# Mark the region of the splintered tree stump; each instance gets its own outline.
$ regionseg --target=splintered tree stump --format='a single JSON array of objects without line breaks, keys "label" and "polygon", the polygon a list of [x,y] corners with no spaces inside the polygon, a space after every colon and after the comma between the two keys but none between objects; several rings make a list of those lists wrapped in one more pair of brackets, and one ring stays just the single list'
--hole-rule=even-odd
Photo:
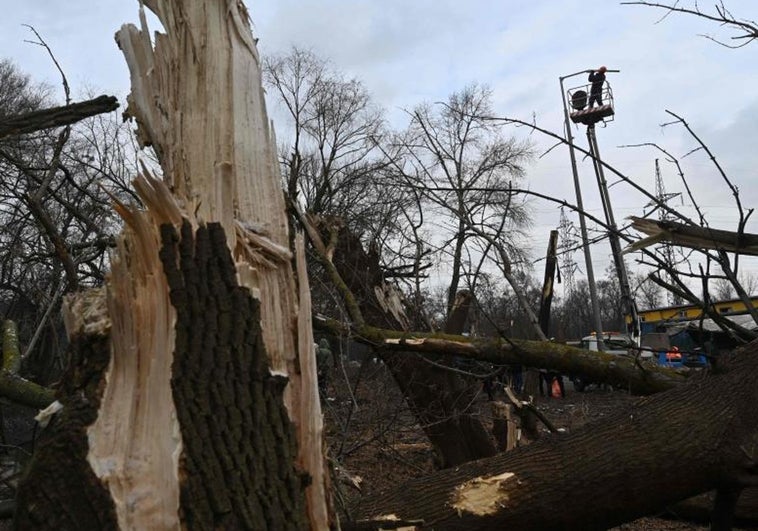
[{"label": "splintered tree stump", "polygon": [[[380,349],[376,352],[388,368],[434,448],[440,467],[451,467],[472,460],[495,455],[497,451],[493,438],[480,420],[469,408],[481,386],[478,380],[441,369],[416,355]],[[361,312],[367,325],[388,327],[398,331],[407,331],[409,326],[401,294],[397,288],[385,281],[377,256],[367,253],[357,236],[342,226],[337,236],[333,264],[349,289],[361,303]],[[427,357],[439,365],[456,366],[456,359],[450,355],[433,353]],[[462,293],[458,300],[461,314],[456,325],[463,326],[462,319],[468,311],[463,308],[470,303],[470,294]]]},{"label": "splintered tree stump", "polygon": [[[266,111],[259,55],[245,4],[220,0],[147,0],[139,3],[140,27],[126,24],[115,35],[130,71],[131,87],[124,116],[135,121],[139,145],[153,147],[161,166],[159,179],[144,165],[133,183],[144,209],[116,203],[114,207],[125,222],[103,290],[67,298],[64,313],[67,330],[75,347],[67,381],[57,397],[62,405],[19,492],[19,529],[134,529],[155,531],[181,529],[330,529],[334,522],[324,461],[322,419],[319,402],[303,238],[291,235],[281,185],[275,140]],[[149,31],[145,7],[160,20],[161,31]]]},{"label": "splintered tree stump", "polygon": [[[199,227],[195,233],[186,220],[181,227],[181,236],[169,223],[160,227],[162,246],[159,253],[176,317],[173,359],[168,378],[177,419],[150,434],[153,448],[130,457],[154,460],[161,446],[176,454],[178,470],[144,470],[145,476],[131,478],[143,482],[142,487],[123,492],[127,499],[112,498],[120,467],[129,467],[129,457],[118,451],[107,457],[92,455],[87,439],[99,415],[106,414],[101,408],[106,375],[111,379],[129,377],[129,360],[112,360],[109,322],[104,314],[93,314],[73,336],[72,361],[58,397],[63,407],[45,433],[26,478],[19,489],[17,523],[19,529],[169,529],[180,525],[187,529],[307,529],[304,491],[309,478],[295,467],[297,452],[295,430],[282,400],[287,377],[271,372],[260,332],[259,302],[238,282],[223,230],[217,223]],[[121,420],[131,429],[122,433],[135,444],[149,444],[137,434],[147,428],[133,415],[140,397],[118,395]],[[165,474],[179,479],[173,515],[146,508],[161,491],[149,492],[148,487],[159,489]],[[138,510],[146,509],[153,519],[143,519]],[[179,429],[181,445],[172,432]],[[117,351],[114,356],[131,354]]]}]

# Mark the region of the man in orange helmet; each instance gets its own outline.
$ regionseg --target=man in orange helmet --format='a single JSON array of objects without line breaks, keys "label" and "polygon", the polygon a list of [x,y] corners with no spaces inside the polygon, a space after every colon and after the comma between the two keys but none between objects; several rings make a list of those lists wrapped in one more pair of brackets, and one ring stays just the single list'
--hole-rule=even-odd
[{"label": "man in orange helmet", "polygon": [[605,73],[608,69],[604,66],[602,66],[597,70],[589,70],[589,75],[588,80],[591,84],[589,103],[589,108],[593,108],[593,103],[597,102],[598,106],[603,106],[602,97],[602,91],[605,80]]}]

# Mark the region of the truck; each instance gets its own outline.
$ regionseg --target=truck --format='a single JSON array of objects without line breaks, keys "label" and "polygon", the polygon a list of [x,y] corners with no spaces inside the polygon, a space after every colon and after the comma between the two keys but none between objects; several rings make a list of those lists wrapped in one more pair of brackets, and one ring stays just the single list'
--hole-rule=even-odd
[{"label": "truck", "polygon": [[706,356],[698,348],[693,351],[684,350],[680,352],[679,345],[676,344],[672,345],[670,337],[667,333],[649,333],[643,334],[641,344],[643,352],[654,358],[659,365],[676,368],[688,367],[689,368],[705,368],[708,364]]},{"label": "truck", "polygon": [[[630,336],[616,332],[604,332],[602,335],[606,353],[624,355],[628,354],[630,349],[636,348],[635,342]],[[598,351],[598,338],[596,332],[586,336],[581,339],[580,348],[592,351]]]},{"label": "truck", "polygon": [[[679,352],[678,347],[672,346],[668,334],[664,333],[650,333],[642,335],[639,348],[630,336],[616,332],[603,332],[604,352],[614,355],[633,355],[638,352],[641,359],[666,367],[677,368],[703,368],[707,366],[707,359],[701,352]],[[597,334],[593,333],[582,338],[576,346],[589,351],[599,351]],[[577,391],[582,392],[594,382],[582,375],[575,375],[570,378]]]},{"label": "truck", "polygon": [[[602,337],[605,353],[615,355],[628,355],[637,348],[635,342],[630,336],[617,332],[603,332]],[[583,349],[596,352],[599,351],[597,333],[593,333],[587,336],[583,337],[577,346]],[[573,384],[576,391],[582,392],[590,385],[594,383],[583,375],[573,375],[569,378]],[[648,352],[648,358],[652,357],[652,354]]]}]

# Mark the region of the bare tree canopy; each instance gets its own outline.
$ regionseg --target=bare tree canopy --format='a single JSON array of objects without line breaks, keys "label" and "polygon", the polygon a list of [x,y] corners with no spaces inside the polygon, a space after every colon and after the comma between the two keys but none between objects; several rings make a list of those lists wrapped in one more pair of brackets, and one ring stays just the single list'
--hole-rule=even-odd
[{"label": "bare tree canopy", "polygon": [[740,48],[749,44],[758,38],[758,25],[755,21],[734,16],[723,0],[718,0],[713,7],[713,12],[702,11],[697,1],[691,3],[691,7],[682,2],[664,3],[641,1],[621,2],[622,5],[637,5],[658,8],[666,11],[661,20],[674,13],[692,15],[718,24],[736,33],[730,37],[731,43],[725,42],[719,38],[708,35],[703,36],[723,46],[730,48]]}]

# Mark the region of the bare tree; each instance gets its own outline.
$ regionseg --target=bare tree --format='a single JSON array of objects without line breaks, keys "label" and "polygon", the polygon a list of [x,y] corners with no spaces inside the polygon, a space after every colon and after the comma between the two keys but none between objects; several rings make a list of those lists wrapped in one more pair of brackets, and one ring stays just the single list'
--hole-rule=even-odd
[{"label": "bare tree", "polygon": [[0,118],[4,119],[12,115],[27,113],[39,109],[44,102],[48,100],[51,87],[32,83],[29,75],[25,74],[10,59],[1,59],[0,64]]},{"label": "bare tree", "polygon": [[313,53],[293,47],[288,53],[267,58],[264,63],[265,79],[287,111],[292,129],[291,141],[282,145],[282,159],[288,196],[306,212],[317,215],[338,217],[358,234],[369,233],[368,239],[379,237],[391,221],[398,217],[399,208],[390,209],[401,199],[381,184],[380,173],[388,166],[384,155],[376,146],[383,141],[386,129],[382,110],[373,103],[366,88],[359,80],[347,78]]},{"label": "bare tree", "polygon": [[0,269],[0,289],[7,305],[6,316],[19,321],[21,342],[24,347],[24,368],[43,381],[52,381],[60,374],[65,343],[58,311],[63,293],[102,283],[107,265],[107,252],[121,223],[108,206],[109,195],[124,198],[134,166],[127,164],[126,126],[119,123],[114,115],[91,118],[84,123],[46,132],[38,129],[56,125],[57,109],[49,108],[52,101],[51,88],[36,85],[7,60],[0,64],[3,73],[0,97],[7,123],[17,123],[16,130],[31,131],[26,134],[17,133],[0,141],[0,219],[0,243],[2,262]]},{"label": "bare tree", "polygon": [[[411,122],[403,144],[406,164],[404,171],[410,185],[422,190],[426,201],[435,208],[436,218],[431,220],[444,235],[439,249],[453,248],[449,255],[451,272],[447,307],[450,312],[457,292],[464,278],[474,282],[475,272],[466,266],[488,261],[497,265],[499,270],[507,271],[524,257],[517,244],[530,220],[526,206],[509,189],[523,177],[523,165],[530,157],[529,145],[504,136],[500,127],[480,118],[491,114],[491,91],[484,86],[472,85],[450,95],[445,103],[421,105],[409,112]],[[466,260],[467,256],[475,257],[473,261]]]},{"label": "bare tree", "polygon": [[723,46],[730,48],[740,48],[748,45],[758,38],[758,25],[755,21],[734,16],[723,0],[719,0],[714,4],[712,12],[703,11],[696,0],[684,6],[678,1],[671,3],[662,3],[642,1],[621,2],[622,5],[637,5],[657,8],[666,11],[661,20],[672,14],[681,14],[692,15],[713,22],[731,31],[733,35],[729,38],[732,42],[726,42],[721,38],[708,35],[703,36]]},{"label": "bare tree", "polygon": [[575,284],[574,289],[567,293],[563,298],[559,300],[555,312],[555,316],[552,320],[556,329],[556,337],[560,340],[565,340],[578,339],[586,335],[588,332],[593,330],[593,317],[591,307],[588,303],[590,299],[589,287],[585,279],[580,279]]},{"label": "bare tree", "polygon": [[286,190],[291,199],[296,199],[300,191],[301,169],[303,162],[302,150],[306,149],[306,128],[314,118],[313,111],[318,92],[321,88],[321,80],[327,74],[325,61],[309,51],[293,48],[289,53],[277,56],[268,56],[263,63],[264,82],[274,90],[292,118],[293,134],[292,146],[284,146],[283,163],[287,165],[286,178]]},{"label": "bare tree", "polygon": [[[408,235],[420,230],[421,207],[417,198],[394,185],[391,176],[393,155],[385,143],[387,132],[383,111],[373,103],[365,86],[358,80],[344,76],[325,60],[311,52],[294,47],[285,54],[271,56],[264,61],[264,80],[287,112],[289,120],[280,151],[285,184],[291,208],[312,219],[323,230],[326,243],[343,227],[357,238],[379,261],[385,278],[408,279],[422,277],[408,273],[423,268],[420,257],[426,254],[418,239],[408,239]],[[336,301],[342,299],[329,286],[318,281],[323,265],[313,259],[310,263],[314,276],[314,302],[319,310],[332,316]]]},{"label": "bare tree", "polygon": [[632,283],[634,292],[641,309],[649,309],[661,307],[665,300],[663,296],[664,295],[661,287],[652,281],[645,275],[637,273],[632,276]]}]

